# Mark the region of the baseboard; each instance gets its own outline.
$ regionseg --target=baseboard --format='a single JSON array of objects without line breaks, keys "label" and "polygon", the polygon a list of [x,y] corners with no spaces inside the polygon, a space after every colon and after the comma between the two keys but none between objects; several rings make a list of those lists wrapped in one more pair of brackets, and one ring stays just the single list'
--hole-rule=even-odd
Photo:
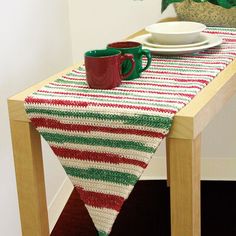
[{"label": "baseboard", "polygon": [[71,182],[67,176],[64,181],[62,183],[60,187],[49,205],[48,208],[49,225],[50,233],[51,233],[62,211],[73,189],[73,186]]},{"label": "baseboard", "polygon": [[[201,158],[201,180],[223,180],[236,181],[236,158]],[[50,233],[55,225],[69,197],[73,189],[73,187],[69,179],[67,177],[63,182],[61,186],[50,204],[48,208]],[[154,157],[151,161],[147,168],[142,175],[141,180],[151,180],[166,179],[166,161],[165,157]]]},{"label": "baseboard", "polygon": [[[236,157],[228,158],[209,158],[203,157],[205,158],[201,158],[201,179],[204,180],[222,180],[235,181],[236,179]],[[149,180],[162,179],[166,179],[166,161],[165,157],[153,157],[150,163],[144,172],[141,178],[141,180]]]}]

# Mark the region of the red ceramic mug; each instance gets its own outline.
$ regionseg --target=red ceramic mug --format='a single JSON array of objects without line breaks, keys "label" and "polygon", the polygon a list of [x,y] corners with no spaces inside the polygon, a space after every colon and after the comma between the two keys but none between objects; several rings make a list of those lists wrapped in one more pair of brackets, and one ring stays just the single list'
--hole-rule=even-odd
[{"label": "red ceramic mug", "polygon": [[[133,71],[135,67],[135,62],[132,54],[124,54],[123,56],[119,50],[108,48],[110,49],[95,50],[89,51],[85,53],[85,59],[86,79],[88,84],[90,88],[97,89],[111,89],[116,87],[120,85],[122,80],[128,77]],[[121,65],[125,60],[129,60],[132,64],[132,68],[126,73],[122,75]]]}]

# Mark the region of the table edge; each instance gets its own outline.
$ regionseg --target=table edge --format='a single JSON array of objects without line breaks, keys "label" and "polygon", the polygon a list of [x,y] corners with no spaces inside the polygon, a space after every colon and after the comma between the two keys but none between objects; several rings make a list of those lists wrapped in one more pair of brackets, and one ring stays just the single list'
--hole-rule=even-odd
[{"label": "table edge", "polygon": [[[214,117],[215,115],[234,94],[236,91],[236,59],[235,59],[221,72],[204,88],[184,107],[180,111],[175,114],[172,127],[168,136],[172,138],[178,138],[191,139],[197,137]],[[29,122],[24,107],[24,101],[26,97],[35,91],[47,84],[66,74],[72,70],[77,68],[84,63],[78,63],[34,85],[10,97],[8,101],[9,116],[11,120],[15,120],[23,122]],[[145,30],[141,30],[133,34],[125,39],[130,39],[139,35],[145,33]],[[177,18],[168,18],[164,21],[169,21]]]}]

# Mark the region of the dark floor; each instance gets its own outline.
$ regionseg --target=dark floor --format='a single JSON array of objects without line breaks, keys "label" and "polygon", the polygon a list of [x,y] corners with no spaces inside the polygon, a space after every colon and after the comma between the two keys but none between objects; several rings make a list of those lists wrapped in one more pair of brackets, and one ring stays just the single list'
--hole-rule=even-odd
[{"label": "dark floor", "polygon": [[[170,217],[169,194],[169,190],[166,186],[166,181],[140,181],[135,187],[129,198],[125,203],[114,225],[110,236],[170,236]],[[202,219],[202,236],[236,236],[236,182],[218,181],[202,181],[201,207]],[[90,218],[83,204],[80,200],[77,192],[74,190],[51,235],[54,236],[97,236],[96,231]]]}]

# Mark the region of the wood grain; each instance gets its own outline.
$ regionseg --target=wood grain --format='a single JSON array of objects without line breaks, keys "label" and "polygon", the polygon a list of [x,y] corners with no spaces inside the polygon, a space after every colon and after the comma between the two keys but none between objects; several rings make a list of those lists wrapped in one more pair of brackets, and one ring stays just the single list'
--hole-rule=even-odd
[{"label": "wood grain", "polygon": [[195,140],[187,139],[180,139],[168,138],[169,155],[170,163],[170,181],[171,185],[170,189],[171,205],[171,235],[174,236],[200,236],[201,227],[200,226],[200,160],[201,142],[199,135]]},{"label": "wood grain", "polygon": [[23,236],[49,236],[49,229],[47,209],[45,187],[44,179],[43,162],[42,157],[40,136],[38,132],[32,127],[31,123],[25,122],[15,121],[11,121],[11,130],[14,159],[19,204],[21,220],[22,232]]}]

